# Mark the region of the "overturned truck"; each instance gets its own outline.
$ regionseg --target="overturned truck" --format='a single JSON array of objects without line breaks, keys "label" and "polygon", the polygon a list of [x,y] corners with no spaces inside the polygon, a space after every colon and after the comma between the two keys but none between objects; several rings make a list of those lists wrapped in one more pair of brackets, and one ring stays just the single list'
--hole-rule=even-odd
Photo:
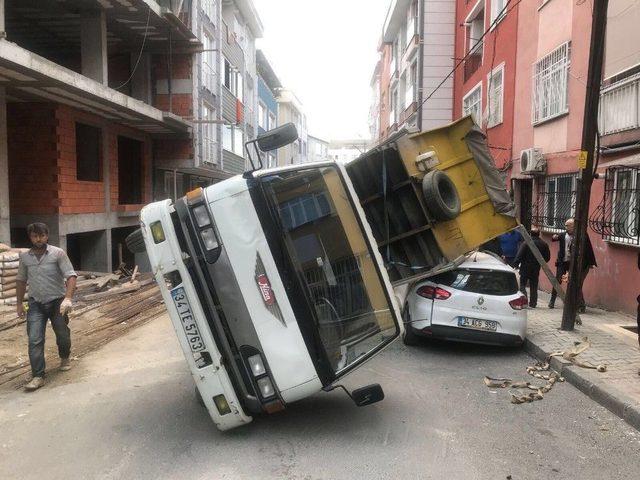
[{"label": "overturned truck", "polygon": [[359,407],[378,401],[385,397],[378,383],[349,392],[337,382],[391,343],[402,331],[401,316],[392,284],[401,286],[454,265],[460,256],[515,226],[513,208],[481,134],[468,117],[449,126],[426,133],[401,132],[345,167],[333,162],[294,165],[264,171],[260,154],[280,147],[298,138],[293,124],[282,126],[247,144],[252,168],[244,174],[204,188],[196,189],[174,203],[169,199],[145,206],[141,214],[141,229],[128,238],[129,249],[146,250],[200,397],[219,429],[227,430],[250,422],[254,415],[281,411],[291,402],[341,386]]}]

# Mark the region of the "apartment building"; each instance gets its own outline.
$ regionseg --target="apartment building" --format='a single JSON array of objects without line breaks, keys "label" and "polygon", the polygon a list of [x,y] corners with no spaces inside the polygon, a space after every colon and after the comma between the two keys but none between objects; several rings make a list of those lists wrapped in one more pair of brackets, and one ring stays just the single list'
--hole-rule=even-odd
[{"label": "apartment building", "polygon": [[329,146],[329,142],[321,139],[312,135],[308,135],[308,152],[307,161],[312,162],[327,161],[329,158],[328,150]]},{"label": "apartment building", "polygon": [[[258,50],[256,55],[257,61],[258,87],[258,135],[262,134],[278,126],[278,103],[276,99],[278,92],[282,87],[281,83],[267,59],[263,51]],[[277,156],[276,152],[268,152],[264,154],[265,167],[270,168],[277,166]]]},{"label": "apartment building", "polygon": [[507,0],[457,0],[456,19],[455,54],[456,59],[465,59],[463,63],[454,73],[454,90],[453,101],[454,119],[466,115],[472,115],[475,121],[486,133],[492,154],[498,166],[508,172],[513,156],[512,147],[514,105],[513,101],[504,101],[513,99],[514,95],[516,68],[516,37],[518,22],[518,4],[514,2],[507,7]]},{"label": "apartment building", "polygon": [[278,124],[281,125],[291,122],[296,126],[298,133],[298,140],[277,150],[277,158],[278,166],[283,166],[300,163],[305,163],[308,159],[308,143],[307,122],[303,107],[301,102],[291,90],[283,88],[278,91],[278,95],[276,99],[278,104]]},{"label": "apartment building", "polygon": [[381,63],[377,68],[380,88],[378,113],[380,118],[377,129],[380,139],[384,139],[400,128],[427,130],[441,126],[453,120],[453,78],[447,77],[454,65],[456,6],[455,0],[392,0],[385,18],[381,40],[378,47]]},{"label": "apartment building", "polygon": [[192,140],[191,105],[182,94],[174,90],[188,74],[194,51],[202,47],[191,29],[189,4],[177,1],[130,0],[122,2],[108,0],[60,1],[48,0],[22,0],[18,2],[0,2],[0,113],[0,241],[20,246],[29,244],[24,227],[31,222],[42,221],[50,225],[50,243],[66,248],[77,269],[111,271],[121,260],[132,264],[137,261],[122,246],[125,236],[136,228],[141,207],[152,200],[152,170],[158,145],[170,151],[178,151]]},{"label": "apartment building", "polygon": [[375,139],[373,140],[358,138],[360,139],[351,139],[331,140],[329,143],[328,153],[331,160],[337,161],[341,163],[347,163],[357,158],[373,146],[372,143],[375,143]]}]

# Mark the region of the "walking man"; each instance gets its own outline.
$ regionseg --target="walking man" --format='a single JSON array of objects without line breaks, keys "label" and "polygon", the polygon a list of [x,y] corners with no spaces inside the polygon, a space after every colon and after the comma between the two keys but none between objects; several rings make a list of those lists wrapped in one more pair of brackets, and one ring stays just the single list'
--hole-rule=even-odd
[{"label": "walking man", "polygon": [[[536,308],[537,304],[539,275],[541,267],[528,245],[523,241],[514,260],[512,266],[520,269],[520,290],[527,297],[526,287],[528,283],[530,289],[529,300],[529,307]],[[540,230],[535,226],[531,228],[531,236],[534,243],[540,252],[546,263],[550,260],[550,251],[546,242],[540,238]]]},{"label": "walking man", "polygon": [[19,317],[24,317],[23,301],[27,284],[29,285],[29,306],[27,314],[27,325],[29,356],[33,378],[24,388],[28,391],[33,391],[44,385],[45,363],[44,347],[46,323],[50,321],[56,337],[59,355],[61,359],[60,369],[65,371],[70,369],[70,355],[71,341],[67,315],[71,308],[77,275],[67,255],[62,249],[48,244],[49,229],[45,223],[32,223],[26,229],[33,247],[28,251],[20,254],[19,267],[17,277],[17,313]]},{"label": "walking man", "polygon": [[[575,222],[572,217],[565,222],[565,233],[559,235],[557,234],[553,235],[552,241],[559,241],[559,248],[556,263],[556,278],[561,284],[564,275],[569,272],[571,255],[574,245],[574,241]],[[597,266],[594,251],[587,233],[585,240],[585,250],[583,259],[578,259],[581,263],[581,273],[579,295],[579,312],[584,313],[586,309],[586,305],[583,294],[582,289],[583,284],[591,268]],[[554,309],[557,292],[553,289],[549,305],[549,308]]]}]

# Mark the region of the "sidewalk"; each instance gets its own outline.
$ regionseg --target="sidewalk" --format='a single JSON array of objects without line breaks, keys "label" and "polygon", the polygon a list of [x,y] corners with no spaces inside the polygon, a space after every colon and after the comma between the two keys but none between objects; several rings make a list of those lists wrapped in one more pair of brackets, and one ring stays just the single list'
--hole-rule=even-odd
[{"label": "sidewalk", "polygon": [[567,381],[640,431],[640,353],[637,334],[621,327],[628,326],[637,327],[636,319],[623,314],[587,307],[587,313],[580,315],[584,325],[576,325],[575,331],[567,332],[559,330],[562,316],[562,302],[558,299],[555,310],[547,309],[549,295],[540,291],[538,308],[528,310],[528,327],[526,349],[533,355],[541,359],[545,358],[552,352],[566,350],[586,336],[591,342],[591,347],[579,355],[578,359],[596,364],[606,364],[608,370],[602,373],[576,366],[560,358],[553,358],[552,367],[563,375]]}]

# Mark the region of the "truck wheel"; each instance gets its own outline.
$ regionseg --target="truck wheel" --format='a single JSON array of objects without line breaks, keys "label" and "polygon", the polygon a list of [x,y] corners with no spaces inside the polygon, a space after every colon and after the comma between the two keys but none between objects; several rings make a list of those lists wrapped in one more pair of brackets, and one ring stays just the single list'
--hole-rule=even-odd
[{"label": "truck wheel", "polygon": [[456,188],[453,182],[445,172],[438,170],[432,170],[425,175],[422,182],[422,189],[428,211],[436,221],[443,221],[452,220],[459,215],[461,208],[461,202]]},{"label": "truck wheel", "polygon": [[404,331],[402,335],[402,340],[404,345],[411,346],[415,346],[419,344],[420,338],[416,334],[411,326],[410,321],[410,317],[408,307],[406,305],[403,314]]},{"label": "truck wheel", "polygon": [[133,232],[126,237],[125,242],[129,250],[133,253],[142,253],[146,251],[142,230],[139,228]]}]

